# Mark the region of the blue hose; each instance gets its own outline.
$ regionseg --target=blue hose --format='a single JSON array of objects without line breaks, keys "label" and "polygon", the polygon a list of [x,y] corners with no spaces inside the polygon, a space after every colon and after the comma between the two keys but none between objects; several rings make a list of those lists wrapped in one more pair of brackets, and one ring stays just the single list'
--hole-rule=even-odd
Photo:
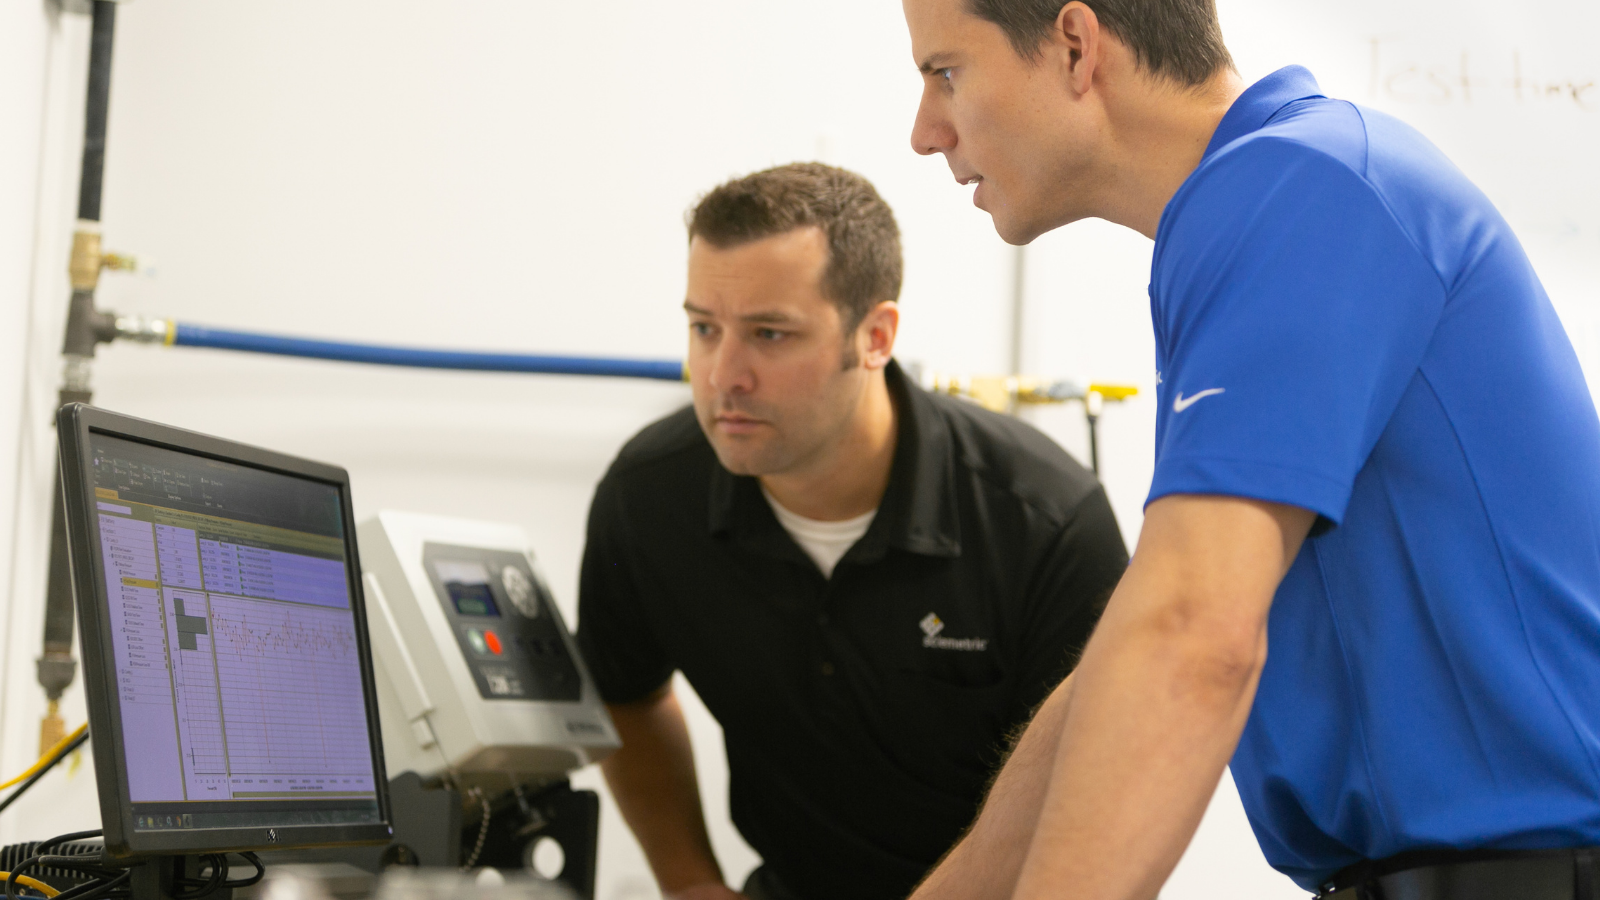
[{"label": "blue hose", "polygon": [[212,348],[349,362],[438,369],[643,378],[678,382],[685,379],[684,365],[679,361],[493,353],[399,347],[305,339],[212,328],[174,322],[171,343],[176,345]]}]

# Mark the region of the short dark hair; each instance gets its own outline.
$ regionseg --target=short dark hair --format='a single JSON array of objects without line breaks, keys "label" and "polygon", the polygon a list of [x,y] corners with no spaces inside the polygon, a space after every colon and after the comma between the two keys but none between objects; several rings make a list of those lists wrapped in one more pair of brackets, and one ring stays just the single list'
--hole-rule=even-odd
[{"label": "short dark hair", "polygon": [[[1220,71],[1235,66],[1222,38],[1214,0],[1082,0],[1096,15],[1102,25],[1132,50],[1140,64],[1152,73],[1188,87],[1199,86]],[[1020,56],[1037,59],[1039,47],[1068,0],[967,0],[971,13],[1001,27]]]},{"label": "short dark hair", "polygon": [[891,210],[867,179],[850,171],[818,163],[795,163],[764,170],[723,183],[702,197],[686,217],[690,240],[698,236],[717,248],[726,249],[806,227],[818,227],[827,239],[829,256],[821,284],[822,294],[837,305],[846,335],[852,334],[875,304],[898,299],[904,272],[898,227]]}]

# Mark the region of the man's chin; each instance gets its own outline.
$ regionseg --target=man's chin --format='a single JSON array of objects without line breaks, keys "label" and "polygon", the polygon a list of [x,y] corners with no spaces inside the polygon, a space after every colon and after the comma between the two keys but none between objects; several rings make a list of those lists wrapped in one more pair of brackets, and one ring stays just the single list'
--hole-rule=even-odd
[{"label": "man's chin", "polygon": [[998,212],[991,212],[991,218],[998,236],[1005,242],[1014,246],[1024,246],[1029,244],[1043,233],[1050,229],[1037,226],[1030,222]]},{"label": "man's chin", "polygon": [[758,477],[770,473],[772,467],[765,465],[761,454],[748,452],[748,448],[738,448],[725,446],[725,441],[712,441],[712,447],[720,464],[733,475]]}]

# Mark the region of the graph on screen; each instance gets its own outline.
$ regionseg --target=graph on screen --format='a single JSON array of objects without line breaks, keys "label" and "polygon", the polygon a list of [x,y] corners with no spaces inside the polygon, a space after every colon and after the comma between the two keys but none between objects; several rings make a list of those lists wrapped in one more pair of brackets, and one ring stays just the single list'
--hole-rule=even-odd
[{"label": "graph on screen", "polygon": [[[284,610],[281,603],[218,595],[212,598],[212,618],[223,723],[228,735],[230,764],[237,796],[256,777],[293,780],[293,776],[352,775],[371,770],[355,635],[350,616],[342,610],[307,608]],[[329,690],[329,685],[354,685],[354,690]]]},{"label": "graph on screen", "polygon": [[132,793],[136,802],[370,796],[374,776],[358,646],[342,543],[319,536],[117,498],[99,501],[100,527],[107,585],[111,589],[121,698],[128,741],[140,751],[128,755]]}]

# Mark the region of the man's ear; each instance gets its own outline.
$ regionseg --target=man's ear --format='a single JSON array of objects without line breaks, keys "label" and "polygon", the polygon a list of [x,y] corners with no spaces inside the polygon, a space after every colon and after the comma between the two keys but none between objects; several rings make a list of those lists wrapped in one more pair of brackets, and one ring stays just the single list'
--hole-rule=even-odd
[{"label": "man's ear", "polygon": [[1062,7],[1051,30],[1041,45],[1041,51],[1051,55],[1063,74],[1067,85],[1073,92],[1080,95],[1088,93],[1104,50],[1104,35],[1096,13],[1082,2],[1075,0]]},{"label": "man's ear", "polygon": [[899,324],[899,305],[893,301],[882,301],[867,312],[858,329],[856,338],[863,366],[869,370],[881,369],[886,366],[892,357]]}]

